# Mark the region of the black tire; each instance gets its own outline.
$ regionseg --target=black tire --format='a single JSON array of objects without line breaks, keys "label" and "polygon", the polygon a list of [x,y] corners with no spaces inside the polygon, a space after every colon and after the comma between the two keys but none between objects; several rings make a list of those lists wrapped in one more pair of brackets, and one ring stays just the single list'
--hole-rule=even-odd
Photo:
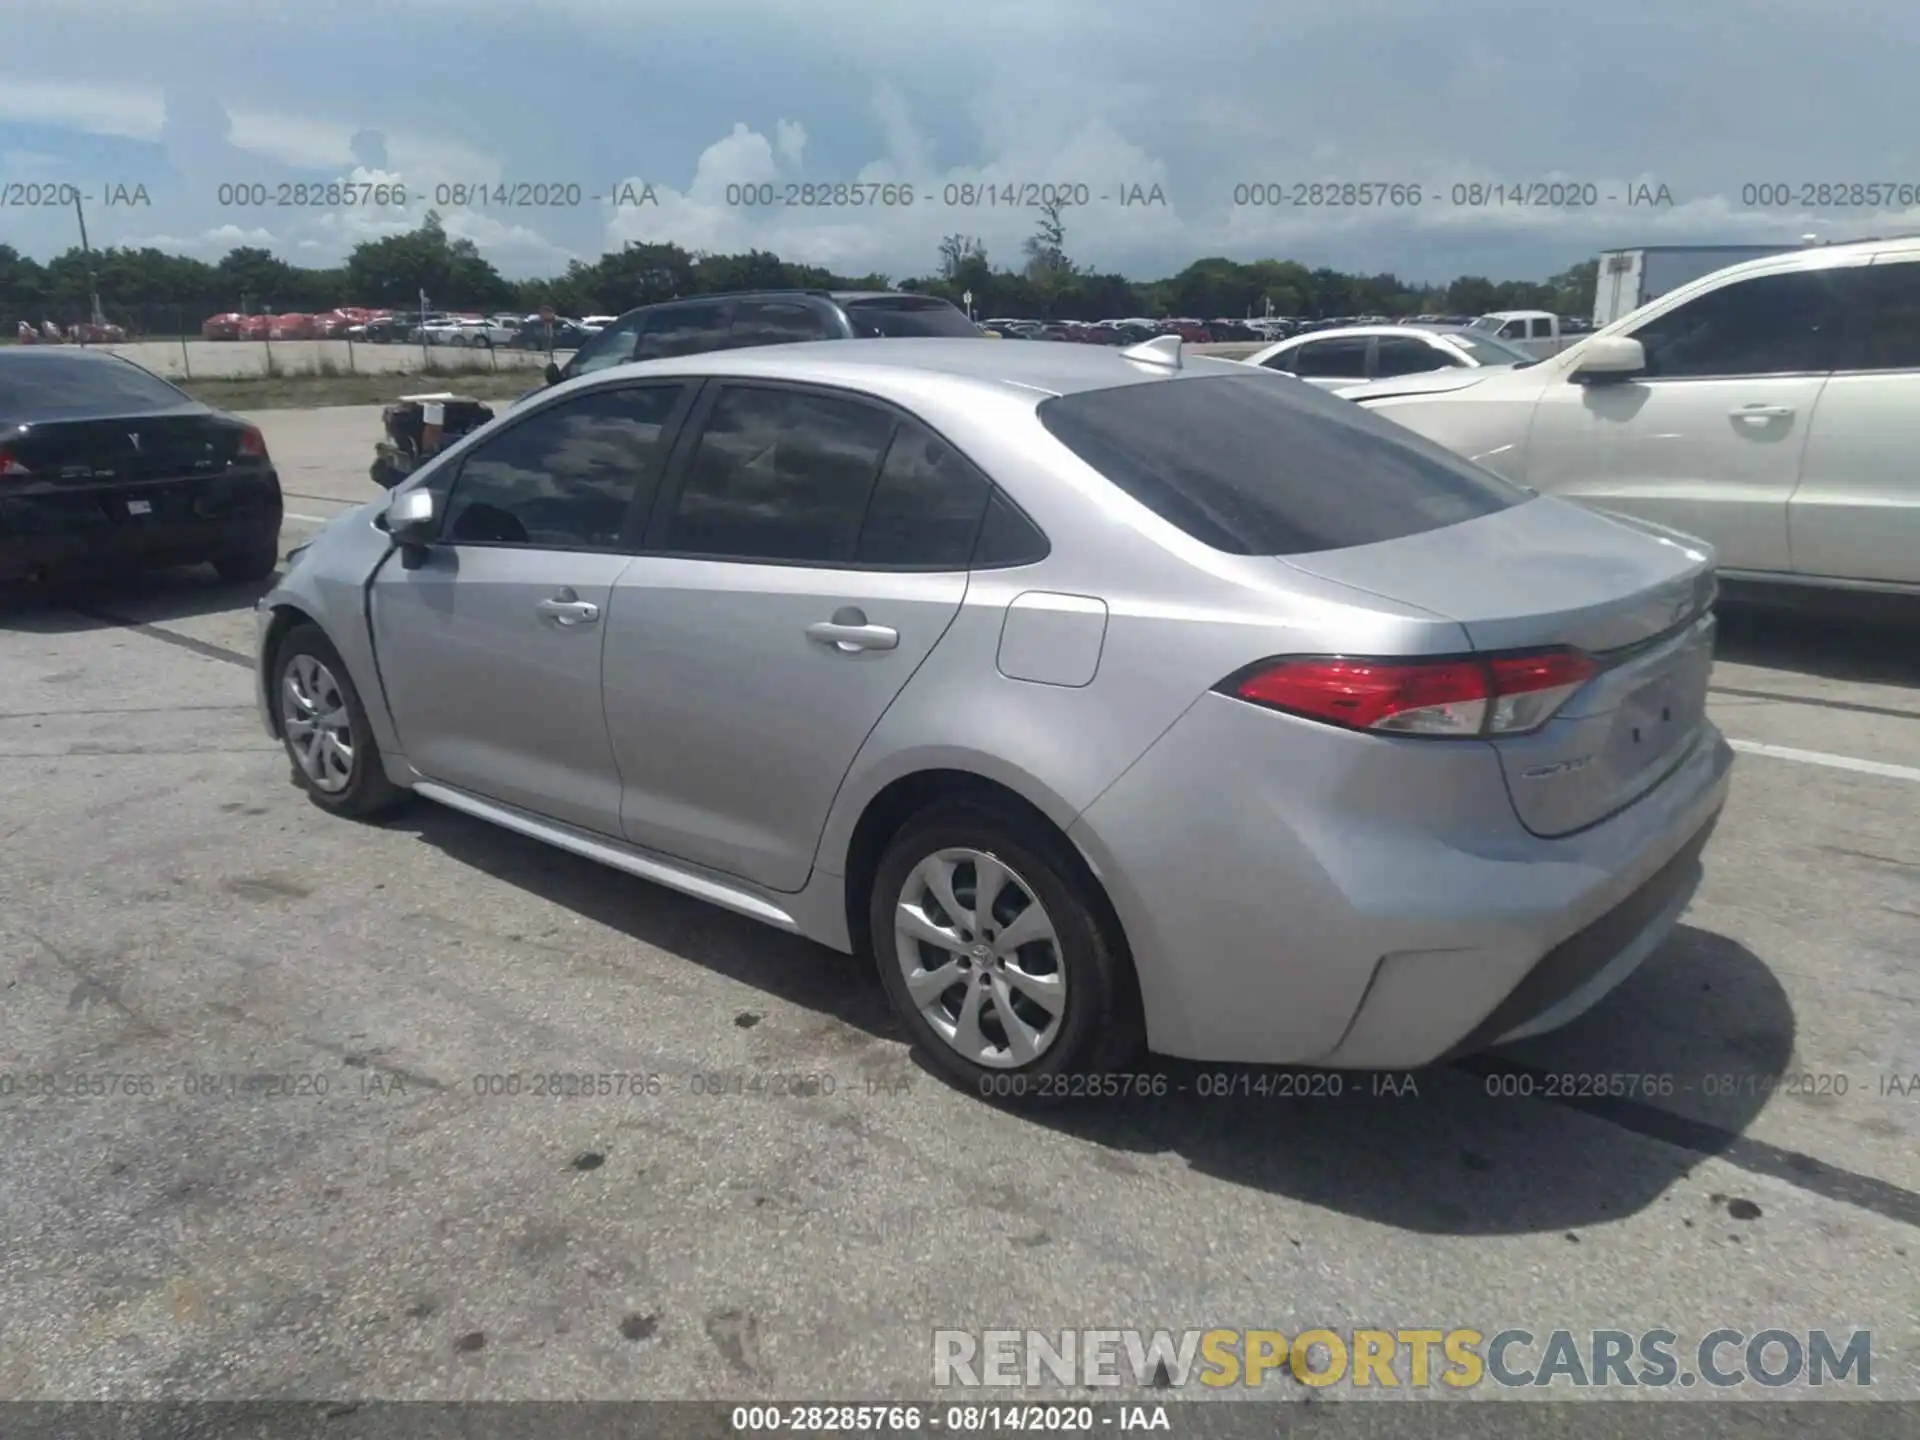
[{"label": "black tire", "polygon": [[[305,623],[291,627],[276,649],[271,674],[270,694],[274,718],[288,756],[293,783],[305,790],[312,801],[328,812],[359,819],[372,819],[395,809],[409,798],[410,792],[393,784],[387,776],[364,707],[345,664],[323,631],[315,624]],[[333,792],[322,788],[304,769],[286,732],[285,687],[288,669],[302,655],[318,661],[333,678],[347,714],[353,759],[347,785]]]},{"label": "black tire", "polygon": [[[868,909],[868,935],[871,949],[890,1002],[928,1066],[960,1088],[984,1098],[1027,1104],[1097,1095],[1111,1088],[1089,1084],[1095,1077],[1119,1077],[1137,1069],[1146,1047],[1137,983],[1124,939],[1096,882],[1067,842],[1031,818],[978,801],[940,802],[910,819],[888,844],[877,866]],[[1057,939],[1058,962],[1066,977],[1065,1010],[1052,1043],[1036,1059],[1018,1067],[988,1066],[962,1055],[937,1032],[912,999],[898,955],[894,913],[909,876],[924,859],[946,849],[969,849],[988,855],[1011,869],[1044,907]]]},{"label": "black tire", "polygon": [[274,573],[279,563],[277,544],[271,542],[251,551],[215,558],[212,562],[221,580],[229,585],[256,582]]}]

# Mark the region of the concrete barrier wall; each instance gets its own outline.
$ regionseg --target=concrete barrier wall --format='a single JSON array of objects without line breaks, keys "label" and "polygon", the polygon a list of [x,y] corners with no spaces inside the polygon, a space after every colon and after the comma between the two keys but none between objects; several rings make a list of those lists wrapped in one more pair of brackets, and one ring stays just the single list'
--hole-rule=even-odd
[{"label": "concrete barrier wall", "polygon": [[[137,342],[90,347],[116,353],[168,379],[196,378],[203,379],[334,373],[420,373],[431,365],[455,373],[482,373],[497,370],[540,370],[548,358],[544,352],[440,346],[356,344],[344,340],[232,341],[178,340]],[[559,352],[562,364],[571,352]]]}]

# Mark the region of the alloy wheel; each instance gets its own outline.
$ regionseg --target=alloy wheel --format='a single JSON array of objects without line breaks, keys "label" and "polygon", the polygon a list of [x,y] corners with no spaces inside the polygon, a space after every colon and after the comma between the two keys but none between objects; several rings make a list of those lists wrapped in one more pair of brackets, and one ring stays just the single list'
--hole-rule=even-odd
[{"label": "alloy wheel", "polygon": [[318,790],[332,795],[345,790],[353,778],[355,755],[350,717],[344,691],[328,667],[313,655],[303,653],[293,656],[284,669],[282,683],[282,723],[289,750],[303,773]]},{"label": "alloy wheel", "polygon": [[983,1067],[1006,1069],[1026,1065],[1044,1055],[1058,1037],[1065,1012],[1067,974],[1056,929],[1032,886],[1003,861],[973,848],[948,848],[927,856],[909,873],[895,905],[896,952],[909,996],[928,1025],[958,1054]]}]

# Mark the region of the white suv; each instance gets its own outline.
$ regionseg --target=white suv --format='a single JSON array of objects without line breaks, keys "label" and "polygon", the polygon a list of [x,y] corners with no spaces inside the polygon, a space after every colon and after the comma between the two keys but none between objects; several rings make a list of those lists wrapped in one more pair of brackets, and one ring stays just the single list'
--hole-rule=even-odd
[{"label": "white suv", "polygon": [[1812,248],[1749,261],[1709,275],[1661,297],[1537,366],[1516,370],[1464,370],[1375,382],[1339,392],[1528,487],[1684,530],[1714,545],[1726,578],[1920,593],[1920,237]]}]

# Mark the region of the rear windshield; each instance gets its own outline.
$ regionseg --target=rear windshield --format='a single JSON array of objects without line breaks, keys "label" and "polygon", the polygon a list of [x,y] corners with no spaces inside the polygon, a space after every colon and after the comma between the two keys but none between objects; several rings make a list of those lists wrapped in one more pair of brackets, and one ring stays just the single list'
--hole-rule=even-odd
[{"label": "rear windshield", "polygon": [[938,299],[902,297],[848,302],[845,307],[857,337],[980,337],[980,329],[957,307]]},{"label": "rear windshield", "polygon": [[105,356],[40,352],[9,357],[0,363],[0,416],[19,422],[145,413],[193,404],[192,398],[131,362]]},{"label": "rear windshield", "polygon": [[1251,368],[1246,376],[1183,377],[1058,396],[1040,403],[1036,413],[1052,436],[1122,490],[1195,539],[1226,553],[1274,556],[1311,553],[1395,540],[1493,514],[1531,498],[1532,494],[1359,406],[1272,372]]}]

